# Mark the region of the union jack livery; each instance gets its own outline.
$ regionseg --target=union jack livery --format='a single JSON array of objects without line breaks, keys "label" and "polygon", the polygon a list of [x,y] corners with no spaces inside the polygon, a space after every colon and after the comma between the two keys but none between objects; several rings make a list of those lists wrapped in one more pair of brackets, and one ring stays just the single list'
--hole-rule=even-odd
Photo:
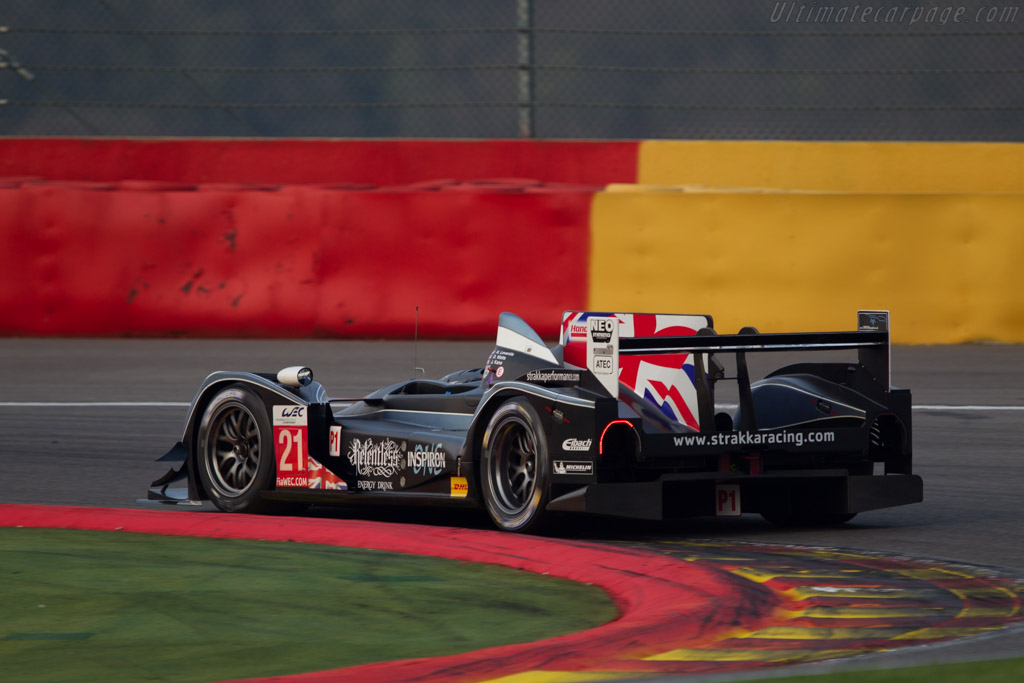
[{"label": "union jack livery", "polygon": [[[697,397],[692,354],[677,354],[667,353],[629,356],[620,359],[618,380],[622,386],[655,406],[669,418],[698,430]],[[684,337],[696,335],[697,330],[713,326],[710,316],[639,314],[622,314],[567,312],[563,314],[561,337],[565,360],[580,366],[586,366],[587,320],[593,317],[611,317],[617,321],[620,339],[638,337]]]},{"label": "union jack livery", "polygon": [[[912,470],[911,392],[890,386],[889,317],[886,311],[860,311],[856,332],[760,334],[753,327],[720,336],[707,315],[576,312],[563,313],[559,343],[550,347],[522,320],[509,312],[500,315],[496,344],[484,367],[456,372],[436,380],[405,380],[360,398],[330,399],[307,367],[294,366],[275,374],[218,371],[206,378],[193,400],[181,440],[161,459],[179,463],[149,487],[150,501],[197,504],[206,498],[225,511],[269,512],[316,503],[371,501],[484,507],[499,529],[533,531],[559,513],[589,513],[651,520],[692,515],[736,516],[755,512],[778,524],[841,524],[861,512],[922,501],[923,482]],[[746,359],[751,352],[841,350],[856,355],[847,362],[795,362],[752,382]],[[716,404],[716,387],[725,381],[735,389],[734,404]]]}]

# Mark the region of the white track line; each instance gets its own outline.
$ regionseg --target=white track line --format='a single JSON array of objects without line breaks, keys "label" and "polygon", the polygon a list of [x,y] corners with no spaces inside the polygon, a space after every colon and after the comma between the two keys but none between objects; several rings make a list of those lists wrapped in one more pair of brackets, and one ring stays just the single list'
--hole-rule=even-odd
[{"label": "white track line", "polygon": [[0,402],[0,408],[110,408],[133,407],[163,407],[186,408],[192,404],[186,402]]},{"label": "white track line", "polygon": [[[43,402],[0,402],[0,408],[130,408],[134,407],[159,408],[188,408],[191,404],[187,402]],[[996,405],[958,405],[927,404],[911,406],[914,410],[941,412],[960,411],[1024,411],[1024,406]],[[735,404],[719,404],[715,407],[722,409],[733,409],[739,406]]]},{"label": "white track line", "polygon": [[[921,405],[913,405],[912,409],[916,411],[943,412],[968,411],[1024,411],[1024,406],[992,405],[948,405],[936,404],[932,405],[925,404]],[[738,408],[738,404],[716,404],[716,409],[729,410]]]},{"label": "white track line", "polygon": [[1024,406],[996,406],[974,405],[957,406],[955,405],[914,405],[913,410],[934,411],[962,411],[966,410],[971,411],[1024,411]]}]

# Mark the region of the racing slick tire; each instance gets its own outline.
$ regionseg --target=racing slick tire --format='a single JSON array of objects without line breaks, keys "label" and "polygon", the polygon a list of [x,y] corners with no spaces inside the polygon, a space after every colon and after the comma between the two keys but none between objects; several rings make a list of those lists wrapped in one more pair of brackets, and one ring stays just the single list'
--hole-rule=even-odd
[{"label": "racing slick tire", "polygon": [[537,531],[545,520],[550,494],[550,467],[546,436],[539,416],[531,404],[524,398],[514,398],[501,405],[491,418],[484,435],[482,452],[481,485],[485,506],[494,523],[503,530],[519,532]]},{"label": "racing slick tire", "polygon": [[197,440],[197,466],[204,490],[216,507],[223,511],[256,513],[270,511],[270,503],[261,499],[260,493],[268,487],[275,470],[273,432],[262,401],[253,393],[240,385],[232,385],[216,394],[206,408],[199,426]]}]

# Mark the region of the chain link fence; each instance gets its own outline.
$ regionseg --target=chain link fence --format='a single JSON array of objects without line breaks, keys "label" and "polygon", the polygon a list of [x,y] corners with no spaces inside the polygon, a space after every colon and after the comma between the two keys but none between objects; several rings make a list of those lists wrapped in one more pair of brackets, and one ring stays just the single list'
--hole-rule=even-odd
[{"label": "chain link fence", "polygon": [[291,0],[5,0],[0,7],[0,135],[514,138],[698,138],[1024,141],[1024,14],[1013,1],[991,0],[943,4],[922,0],[836,1],[707,0]]}]

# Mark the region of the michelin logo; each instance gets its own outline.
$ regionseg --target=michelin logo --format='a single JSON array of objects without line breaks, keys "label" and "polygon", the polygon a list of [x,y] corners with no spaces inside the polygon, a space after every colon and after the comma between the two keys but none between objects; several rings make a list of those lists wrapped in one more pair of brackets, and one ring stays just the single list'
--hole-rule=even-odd
[{"label": "michelin logo", "polygon": [[593,474],[593,463],[588,461],[566,461],[556,460],[553,464],[553,470],[555,474],[562,475],[571,475],[575,474],[582,475],[589,475]]},{"label": "michelin logo", "polygon": [[572,452],[585,452],[591,450],[592,439],[583,440],[574,438],[566,438],[562,444],[562,450]]}]

